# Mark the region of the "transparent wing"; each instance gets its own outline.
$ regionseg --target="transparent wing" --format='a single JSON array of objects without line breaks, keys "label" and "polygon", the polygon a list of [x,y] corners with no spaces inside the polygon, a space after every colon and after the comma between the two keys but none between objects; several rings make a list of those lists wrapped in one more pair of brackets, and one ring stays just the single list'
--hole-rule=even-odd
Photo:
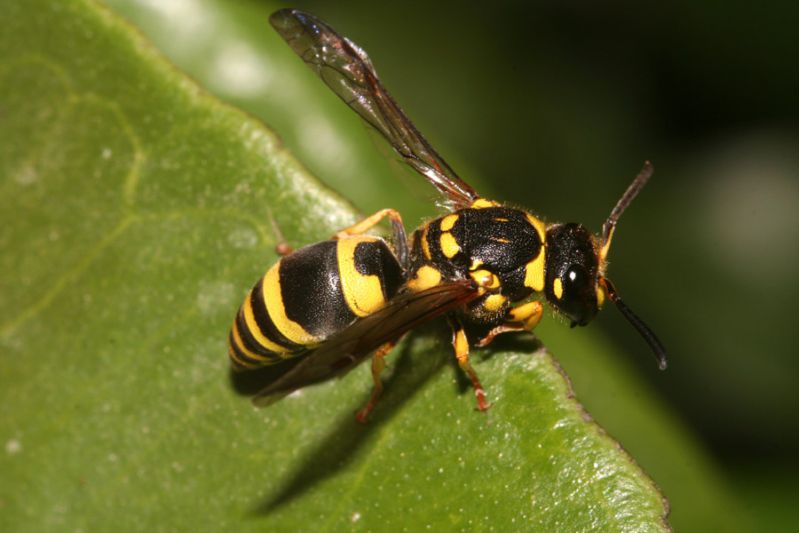
[{"label": "transparent wing", "polygon": [[384,343],[397,340],[410,330],[437,317],[461,307],[476,298],[479,294],[472,282],[467,280],[435,286],[422,292],[400,294],[389,302],[387,306],[373,314],[358,320],[311,352],[293,368],[257,393],[252,402],[259,407],[269,405],[298,389],[343,375],[363,361],[376,349]]},{"label": "transparent wing", "polygon": [[478,196],[474,189],[458,177],[452,169],[430,145],[403,112],[382,85],[366,53],[352,41],[340,35],[325,23],[309,14],[293,9],[284,9],[274,13],[270,18],[271,24],[281,36],[305,62],[342,100],[368,123],[381,133],[408,164],[427,179],[457,208],[469,206]]}]

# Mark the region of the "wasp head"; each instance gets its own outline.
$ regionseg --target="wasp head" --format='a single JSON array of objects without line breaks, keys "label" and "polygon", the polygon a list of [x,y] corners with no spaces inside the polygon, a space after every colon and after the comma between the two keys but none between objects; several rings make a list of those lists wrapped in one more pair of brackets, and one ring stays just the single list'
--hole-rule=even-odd
[{"label": "wasp head", "polygon": [[603,226],[601,235],[595,236],[580,224],[553,224],[547,228],[547,247],[545,285],[545,293],[548,300],[555,308],[569,318],[572,326],[586,326],[608,298],[613,302],[622,314],[650,345],[661,369],[665,369],[667,365],[665,349],[660,341],[644,322],[622,301],[611,281],[605,277],[605,272],[607,257],[617,222],[622,213],[640,191],[653,173],[652,165],[648,161],[617,203]]},{"label": "wasp head", "polygon": [[548,301],[559,311],[571,320],[572,326],[585,326],[594,318],[604,299],[604,287],[599,284],[599,259],[594,235],[579,223],[550,225],[547,229],[547,245],[545,287],[545,293]]}]

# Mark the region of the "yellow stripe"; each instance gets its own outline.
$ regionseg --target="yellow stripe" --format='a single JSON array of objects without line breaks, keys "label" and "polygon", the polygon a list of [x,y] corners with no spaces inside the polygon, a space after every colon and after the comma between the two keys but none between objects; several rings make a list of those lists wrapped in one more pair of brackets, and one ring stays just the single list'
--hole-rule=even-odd
[{"label": "yellow stripe", "polygon": [[408,288],[413,292],[420,292],[435,286],[439,284],[442,277],[440,272],[431,266],[425,265],[416,271],[413,277],[407,283]]},{"label": "yellow stripe", "polygon": [[446,232],[451,230],[459,219],[459,215],[455,214],[451,214],[446,216],[441,220],[440,224],[440,228],[442,232]]},{"label": "yellow stripe", "polygon": [[470,207],[476,209],[486,208],[491,207],[496,207],[500,205],[496,202],[481,198],[479,198],[472,203]]},{"label": "yellow stripe", "polygon": [[596,289],[597,305],[600,310],[603,306],[605,299],[606,295],[604,287],[603,288],[600,284]]},{"label": "yellow stripe", "polygon": [[278,353],[286,353],[290,351],[290,349],[276,343],[263,335],[254,317],[252,306],[252,300],[250,295],[248,295],[242,307],[244,312],[244,316],[248,331],[259,344],[268,350]]},{"label": "yellow stripe", "polygon": [[431,260],[431,253],[428,240],[428,233],[430,225],[429,222],[424,228],[421,234],[421,240],[423,252],[425,257],[428,261]]},{"label": "yellow stripe", "polygon": [[524,285],[537,292],[543,291],[545,283],[544,277],[545,263],[545,249],[542,245],[538,256],[527,264],[525,270],[525,276]]},{"label": "yellow stripe", "polygon": [[603,245],[600,250],[600,265],[604,266],[609,250],[615,230],[615,226],[611,228],[611,229],[608,235],[607,239]]},{"label": "yellow stripe", "polygon": [[232,346],[229,345],[228,350],[229,357],[232,362],[237,366],[245,368],[257,368],[259,365],[255,362],[246,362],[240,359],[236,354]]},{"label": "yellow stripe", "polygon": [[526,218],[535,229],[539,237],[541,243],[541,247],[538,256],[526,264],[524,285],[532,289],[537,292],[543,291],[545,284],[544,276],[546,249],[546,226],[544,222],[529,213],[526,213]]},{"label": "yellow stripe", "polygon": [[440,239],[440,243],[441,249],[443,253],[446,257],[450,259],[454,257],[460,252],[460,248],[454,236],[450,233],[442,233]]},{"label": "yellow stripe", "polygon": [[546,241],[546,224],[542,221],[529,213],[525,213],[527,219],[536,230],[539,236],[542,246]]},{"label": "yellow stripe", "polygon": [[[289,319],[286,314],[282,296],[279,272],[280,261],[266,273],[262,284],[263,298],[266,303],[267,311],[274,324],[280,333],[289,340],[297,344],[306,345],[316,344],[320,340],[309,333],[298,323]],[[284,347],[281,351],[287,351]]]},{"label": "yellow stripe", "polygon": [[375,275],[364,275],[358,272],[355,263],[355,252],[357,245],[363,242],[376,242],[376,238],[361,236],[354,238],[348,238],[340,239],[337,244],[337,255],[339,274],[343,295],[348,306],[353,313],[360,317],[365,317],[382,308],[385,304],[385,298],[379,276]]},{"label": "yellow stripe", "polygon": [[[270,362],[274,362],[274,359],[267,356],[261,355],[252,351],[245,346],[241,338],[238,326],[238,321],[234,321],[233,326],[231,330],[234,343],[236,348],[250,358],[257,361],[261,361],[266,363]],[[234,359],[238,361],[238,357]]]}]

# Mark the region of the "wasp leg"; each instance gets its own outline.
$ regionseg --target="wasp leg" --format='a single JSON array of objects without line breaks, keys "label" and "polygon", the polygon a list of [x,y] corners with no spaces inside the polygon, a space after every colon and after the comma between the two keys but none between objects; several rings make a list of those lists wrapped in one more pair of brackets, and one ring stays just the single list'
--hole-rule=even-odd
[{"label": "wasp leg", "polygon": [[282,256],[286,256],[292,253],[295,250],[287,242],[283,241],[276,244],[275,249],[276,253]]},{"label": "wasp leg", "polygon": [[477,409],[480,411],[486,411],[490,406],[486,399],[485,392],[477,374],[470,364],[468,339],[462,325],[458,320],[453,318],[449,321],[453,332],[452,344],[455,351],[455,355],[461,369],[468,375],[472,382],[477,402]]},{"label": "wasp leg", "polygon": [[484,347],[491,343],[496,336],[509,332],[518,331],[532,331],[539,323],[543,315],[543,305],[538,301],[534,301],[519,305],[510,309],[506,317],[506,321],[488,332],[488,334],[476,343],[476,347]]},{"label": "wasp leg", "polygon": [[356,416],[356,420],[361,423],[365,423],[369,414],[374,408],[383,390],[383,385],[380,376],[386,365],[384,358],[393,348],[400,339],[387,342],[376,349],[372,357],[372,364],[371,368],[374,385],[370,398],[366,405],[357,412]]},{"label": "wasp leg", "polygon": [[276,239],[275,252],[281,256],[286,256],[292,253],[295,250],[289,245],[281,231],[271,211],[268,212],[271,227]]},{"label": "wasp leg", "polygon": [[386,208],[381,210],[353,225],[345,229],[340,231],[333,236],[334,239],[340,239],[349,236],[363,234],[388,216],[391,220],[394,236],[394,246],[400,263],[404,268],[407,264],[408,250],[407,237],[401,217],[398,211],[390,208]]}]

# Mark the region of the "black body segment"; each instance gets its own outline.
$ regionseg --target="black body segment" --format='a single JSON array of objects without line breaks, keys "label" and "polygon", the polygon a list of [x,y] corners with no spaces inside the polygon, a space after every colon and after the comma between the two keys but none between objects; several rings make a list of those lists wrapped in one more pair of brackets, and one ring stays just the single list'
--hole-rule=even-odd
[{"label": "black body segment", "polygon": [[359,242],[355,248],[354,259],[355,267],[359,274],[366,276],[377,276],[380,282],[383,297],[387,300],[398,292],[404,280],[403,271],[397,259],[382,240]]},{"label": "black body segment", "polygon": [[338,241],[331,240],[314,244],[300,249],[280,261],[280,289],[287,318],[303,326],[306,331],[318,339],[322,340],[350,324],[357,317],[347,305],[342,292],[337,260]]},{"label": "black body segment", "polygon": [[[266,277],[262,277],[253,288],[249,296],[249,305],[251,305],[252,313],[253,317],[258,328],[257,332],[270,340],[283,349],[280,352],[297,352],[304,348],[302,344],[288,339],[278,328],[268,311],[264,295],[264,284],[266,281]],[[278,263],[278,269],[283,267],[283,261]],[[244,313],[239,314],[244,318]]]},{"label": "black body segment", "polygon": [[479,261],[484,268],[496,274],[510,272],[539,255],[543,243],[541,237],[531,224],[523,211],[504,207],[491,207],[479,209],[467,209],[459,212],[459,217],[452,228],[451,233],[472,262]]}]

